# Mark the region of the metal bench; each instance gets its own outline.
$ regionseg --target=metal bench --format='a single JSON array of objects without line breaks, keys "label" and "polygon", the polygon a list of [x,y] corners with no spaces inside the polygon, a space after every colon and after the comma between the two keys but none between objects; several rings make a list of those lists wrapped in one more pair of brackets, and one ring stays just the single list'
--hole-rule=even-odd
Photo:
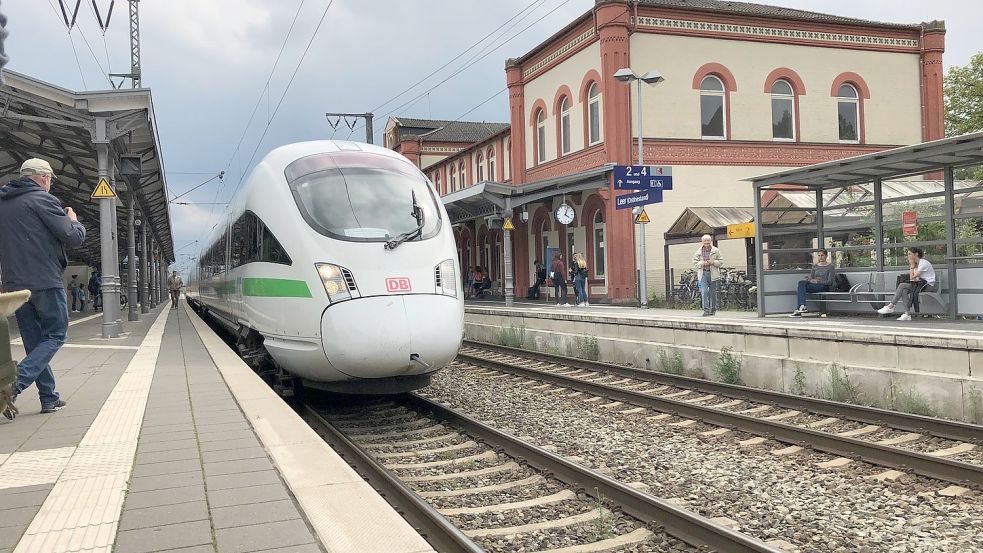
[{"label": "metal bench", "polygon": [[[895,293],[897,276],[908,272],[903,270],[872,272],[867,273],[866,281],[853,285],[849,292],[831,292],[811,293],[807,295],[807,300],[820,303],[820,312],[826,312],[825,303],[845,303],[868,304],[875,310],[879,309],[891,301]],[[931,292],[917,291],[913,300],[912,307],[915,313],[921,313],[922,303],[926,300],[930,300],[929,304],[934,303],[937,308],[931,311],[943,314],[947,312],[948,304],[948,275],[946,271],[936,270],[937,290]]]}]

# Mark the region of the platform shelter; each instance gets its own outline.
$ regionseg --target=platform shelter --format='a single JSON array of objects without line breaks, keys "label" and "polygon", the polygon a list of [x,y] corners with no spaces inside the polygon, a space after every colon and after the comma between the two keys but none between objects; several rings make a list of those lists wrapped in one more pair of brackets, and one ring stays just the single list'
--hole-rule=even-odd
[{"label": "platform shelter", "polygon": [[[66,206],[73,207],[86,230],[86,239],[81,247],[68,252],[70,261],[100,268],[102,273],[103,313],[103,337],[118,337],[121,328],[120,293],[128,297],[128,320],[134,321],[162,300],[167,267],[175,258],[165,177],[151,93],[149,89],[133,89],[75,92],[14,72],[5,72],[5,83],[0,89],[0,184],[17,177],[19,167],[24,160],[35,157],[48,160],[57,176],[51,191]],[[117,198],[102,200],[91,199],[92,193],[102,179],[106,180]]]},{"label": "platform shelter", "polygon": [[983,314],[983,132],[908,146],[753,178],[757,243],[756,254],[759,316],[787,313],[796,308],[796,284],[807,274],[819,247],[828,250],[838,272],[847,275],[851,285],[849,292],[831,299],[826,305],[829,310],[868,313],[890,300],[899,276],[908,272],[907,248],[920,247],[937,272],[939,292],[926,295],[920,306],[920,312],[942,314],[952,317]]}]

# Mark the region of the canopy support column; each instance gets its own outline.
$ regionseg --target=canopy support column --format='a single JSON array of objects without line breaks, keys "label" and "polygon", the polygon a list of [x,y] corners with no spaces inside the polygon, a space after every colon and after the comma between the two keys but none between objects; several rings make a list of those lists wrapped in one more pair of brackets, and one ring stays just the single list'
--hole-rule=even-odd
[{"label": "canopy support column", "polygon": [[133,195],[132,187],[130,187],[129,196],[129,202],[127,220],[127,261],[128,289],[128,321],[138,321],[140,318],[137,309],[137,270],[135,224],[135,214],[136,204]]},{"label": "canopy support column", "polygon": [[148,256],[147,227],[149,222],[145,214],[142,214],[142,223],[140,226],[140,239],[141,241],[139,263],[140,261],[139,282],[141,313],[146,314],[150,311],[149,301]]},{"label": "canopy support column", "polygon": [[945,211],[947,235],[946,247],[948,262],[947,267],[949,288],[948,309],[950,318],[956,319],[958,312],[957,275],[956,266],[957,262],[956,237],[955,219],[954,174],[952,166],[945,166],[944,171],[945,203]]},{"label": "canopy support column", "polygon": [[755,247],[756,268],[755,268],[757,287],[757,308],[759,317],[765,317],[765,300],[764,269],[763,254],[764,238],[763,234],[761,197],[763,188],[759,187],[754,187],[754,218],[756,242]]},{"label": "canopy support column", "polygon": [[[511,231],[507,229],[503,229],[503,255],[505,287],[504,286],[505,296],[505,303],[506,307],[512,307],[514,302],[514,290],[513,267],[511,237]],[[510,221],[513,214],[511,202],[511,198],[505,197],[505,215]]]},{"label": "canopy support column", "polygon": [[[102,320],[102,337],[106,339],[119,337],[120,331],[119,319],[120,305],[119,294],[120,282],[118,274],[119,268],[116,257],[114,236],[116,232],[114,212],[115,198],[103,198],[98,200],[100,209],[100,255],[102,278],[101,290],[103,307]],[[96,147],[98,177],[108,182],[110,174],[109,143],[106,134],[106,119],[98,118],[95,122],[95,137],[93,141]]]},{"label": "canopy support column", "polygon": [[883,196],[882,180],[879,178],[875,178],[873,183],[874,201],[874,236],[876,253],[875,258],[875,270],[878,272],[884,272],[884,266],[883,208],[882,203]]}]

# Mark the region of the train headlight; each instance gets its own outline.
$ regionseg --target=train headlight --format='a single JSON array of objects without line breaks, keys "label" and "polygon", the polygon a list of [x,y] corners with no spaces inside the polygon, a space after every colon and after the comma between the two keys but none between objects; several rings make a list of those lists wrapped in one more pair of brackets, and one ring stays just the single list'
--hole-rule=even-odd
[{"label": "train headlight", "polygon": [[435,279],[436,291],[441,294],[456,297],[458,296],[458,290],[455,264],[453,259],[447,259],[435,267]]},{"label": "train headlight", "polygon": [[323,263],[317,263],[316,267],[330,301],[333,303],[350,299],[358,294],[351,274],[348,270],[333,264]]}]

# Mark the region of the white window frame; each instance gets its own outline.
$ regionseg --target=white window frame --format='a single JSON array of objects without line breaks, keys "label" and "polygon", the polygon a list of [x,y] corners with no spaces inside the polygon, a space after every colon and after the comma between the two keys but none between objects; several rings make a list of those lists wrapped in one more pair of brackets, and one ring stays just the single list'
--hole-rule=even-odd
[{"label": "white window frame", "polygon": [[487,160],[488,168],[488,180],[495,181],[496,177],[495,172],[495,150],[494,146],[488,148],[486,156]]},{"label": "white window frame", "polygon": [[[727,91],[726,86],[718,76],[710,74],[705,76],[701,81],[700,90],[701,101],[700,106],[700,126],[701,138],[705,140],[727,140],[727,123],[728,119],[727,106]],[[702,98],[705,96],[711,96],[720,97],[721,101],[722,123],[722,136],[712,136],[703,135],[703,113]],[[721,91],[713,90],[704,90],[704,83],[709,77],[717,81],[721,87]]]},{"label": "white window frame", "polygon": [[[775,100],[787,101],[790,107],[791,121],[791,137],[775,137],[773,128],[773,140],[781,142],[794,142],[797,138],[795,102],[795,90],[791,83],[785,79],[778,79],[773,83],[771,95],[772,115],[772,121],[774,121]],[[784,83],[789,89],[790,93],[788,94],[774,92],[774,87],[779,83]]]},{"label": "white window frame", "polygon": [[476,153],[476,183],[481,182],[485,180],[484,169],[484,158],[481,152]]},{"label": "white window frame", "polygon": [[[588,129],[588,145],[591,146],[598,144],[603,141],[602,130],[603,126],[601,104],[600,106],[601,97],[598,84],[594,81],[588,89],[588,104],[586,125]],[[596,111],[597,115],[596,128],[594,124],[592,113]]]},{"label": "white window frame", "polygon": [[[503,157],[507,156],[507,163],[503,166],[503,170],[504,180],[511,180],[512,170],[511,146],[511,142],[510,137],[506,142],[504,155]],[[503,163],[505,163],[506,159],[503,159]]]},{"label": "white window frame", "polygon": [[461,185],[461,189],[465,188],[467,187],[466,172],[466,168],[463,160],[459,162],[458,168],[460,181]]},{"label": "white window frame", "polygon": [[[605,255],[607,251],[606,244],[606,224],[603,219],[603,213],[599,209],[595,214],[592,230],[593,230],[592,236],[594,261],[594,265],[591,269],[594,273],[595,278],[606,278],[606,268],[607,264]],[[598,229],[600,230],[605,243],[604,247],[600,246],[596,238]],[[600,265],[597,259],[604,259]],[[600,273],[597,269],[599,266],[603,269]]]},{"label": "white window frame", "polygon": [[[837,94],[837,119],[837,134],[839,143],[859,144],[861,135],[860,102],[861,101],[857,87],[850,83],[843,83],[838,87]],[[854,140],[841,139],[839,133],[839,111],[841,103],[849,103],[853,105],[854,112],[856,120],[856,126],[857,138]],[[839,95],[844,85],[848,87],[854,92],[853,97],[843,96]]]},{"label": "white window frame", "polygon": [[450,187],[452,192],[459,190],[457,182],[457,175],[455,170],[452,165],[448,170],[450,182]]},{"label": "white window frame", "polygon": [[542,163],[546,161],[546,119],[545,110],[540,109],[537,113],[536,132],[537,132],[536,155],[537,163]]},{"label": "white window frame", "polygon": [[540,231],[541,237],[542,257],[547,267],[551,266],[552,259],[546,260],[546,256],[548,255],[549,245],[549,238],[548,221],[544,219],[541,225]]},{"label": "white window frame", "polygon": [[565,155],[570,153],[572,149],[571,144],[571,129],[570,106],[570,102],[568,97],[564,96],[561,100],[560,109],[560,145],[561,155]]}]

